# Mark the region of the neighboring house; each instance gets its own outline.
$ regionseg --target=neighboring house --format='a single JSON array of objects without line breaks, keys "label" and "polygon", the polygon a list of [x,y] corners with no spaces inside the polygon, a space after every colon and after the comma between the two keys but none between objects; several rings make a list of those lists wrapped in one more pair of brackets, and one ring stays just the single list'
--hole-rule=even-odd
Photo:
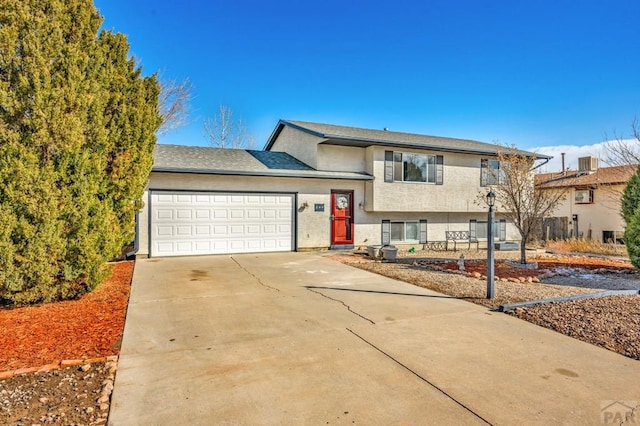
[{"label": "neighboring house", "polygon": [[555,209],[553,218],[546,218],[542,231],[544,239],[585,238],[593,239],[602,242],[620,242],[624,233],[625,224],[620,213],[622,193],[626,184],[635,172],[637,167],[633,166],[598,167],[598,159],[594,157],[579,158],[579,169],[575,171],[539,174],[535,176],[537,190],[566,191],[566,199]]},{"label": "neighboring house", "polygon": [[[472,236],[486,242],[486,207],[476,201],[488,191],[487,184],[492,184],[490,169],[499,167],[495,159],[499,146],[474,141],[314,123],[280,120],[262,151],[167,145],[156,145],[155,161],[144,197],[145,206],[138,216],[138,255],[160,256],[303,250],[319,248],[348,248],[367,245],[398,244],[417,246],[430,242],[445,240],[445,231],[469,231]],[[517,241],[520,237],[514,226],[498,215],[495,227],[497,240]]]}]

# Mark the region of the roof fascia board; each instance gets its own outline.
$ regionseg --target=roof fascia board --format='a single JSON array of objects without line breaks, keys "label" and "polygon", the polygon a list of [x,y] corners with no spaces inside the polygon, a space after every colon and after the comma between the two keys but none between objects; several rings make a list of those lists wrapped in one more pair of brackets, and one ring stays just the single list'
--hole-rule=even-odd
[{"label": "roof fascia board", "polygon": [[270,151],[277,138],[282,131],[285,126],[291,127],[292,128],[314,136],[321,138],[327,138],[324,134],[317,132],[301,126],[292,123],[286,120],[279,120],[278,124],[268,139],[267,143],[263,149],[265,151]]},{"label": "roof fascia board", "polygon": [[189,169],[169,168],[160,167],[152,169],[151,173],[168,173],[191,174],[223,175],[236,176],[276,177],[302,178],[319,179],[357,180],[369,181],[374,179],[374,177],[369,175],[355,176],[321,174],[284,173],[280,172],[251,172],[239,171],[219,170],[197,169]]},{"label": "roof fascia board", "polygon": [[[324,135],[328,139],[323,144],[333,145],[356,146],[369,146],[373,145],[394,147],[401,148],[409,148],[427,150],[431,150],[441,152],[446,152],[472,154],[483,155],[490,155],[494,156],[499,155],[497,151],[467,149],[459,149],[435,145],[431,146],[427,145],[401,142],[396,142],[375,140],[359,138],[338,136],[334,135]],[[551,159],[552,157],[540,154],[536,154],[536,159]],[[533,153],[522,151],[528,155]],[[331,141],[341,142],[345,143],[336,143]],[[365,142],[360,144],[357,142]]]}]

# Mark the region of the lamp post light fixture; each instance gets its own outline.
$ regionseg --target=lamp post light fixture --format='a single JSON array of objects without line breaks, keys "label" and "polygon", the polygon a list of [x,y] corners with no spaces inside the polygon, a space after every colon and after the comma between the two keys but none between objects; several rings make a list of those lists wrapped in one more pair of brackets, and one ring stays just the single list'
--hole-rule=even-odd
[{"label": "lamp post light fixture", "polygon": [[489,207],[487,225],[487,299],[493,299],[495,292],[495,278],[494,239],[493,233],[494,213],[493,207],[494,208],[496,196],[494,192],[491,189],[486,196],[487,204]]}]

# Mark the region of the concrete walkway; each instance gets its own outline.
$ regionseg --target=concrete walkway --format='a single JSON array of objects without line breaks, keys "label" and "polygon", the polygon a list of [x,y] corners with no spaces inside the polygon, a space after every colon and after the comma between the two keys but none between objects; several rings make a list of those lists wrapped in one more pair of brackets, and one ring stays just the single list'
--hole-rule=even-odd
[{"label": "concrete walkway", "polygon": [[153,259],[137,261],[110,417],[110,425],[247,424],[267,425],[364,424],[370,425],[477,424],[601,424],[625,413],[626,408],[640,401],[640,362],[633,360],[476,305],[337,263],[316,253],[269,254]]}]

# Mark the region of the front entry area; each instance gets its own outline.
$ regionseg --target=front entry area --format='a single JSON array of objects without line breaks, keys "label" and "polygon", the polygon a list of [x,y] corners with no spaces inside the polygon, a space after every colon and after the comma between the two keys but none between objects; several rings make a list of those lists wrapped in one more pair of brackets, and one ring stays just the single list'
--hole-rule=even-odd
[{"label": "front entry area", "polygon": [[168,191],[152,190],[150,194],[150,256],[174,256],[220,254],[290,251],[295,250],[294,214],[295,194],[196,192]]},{"label": "front entry area", "polygon": [[349,248],[353,248],[354,240],[353,202],[353,191],[331,190],[331,249]]}]

